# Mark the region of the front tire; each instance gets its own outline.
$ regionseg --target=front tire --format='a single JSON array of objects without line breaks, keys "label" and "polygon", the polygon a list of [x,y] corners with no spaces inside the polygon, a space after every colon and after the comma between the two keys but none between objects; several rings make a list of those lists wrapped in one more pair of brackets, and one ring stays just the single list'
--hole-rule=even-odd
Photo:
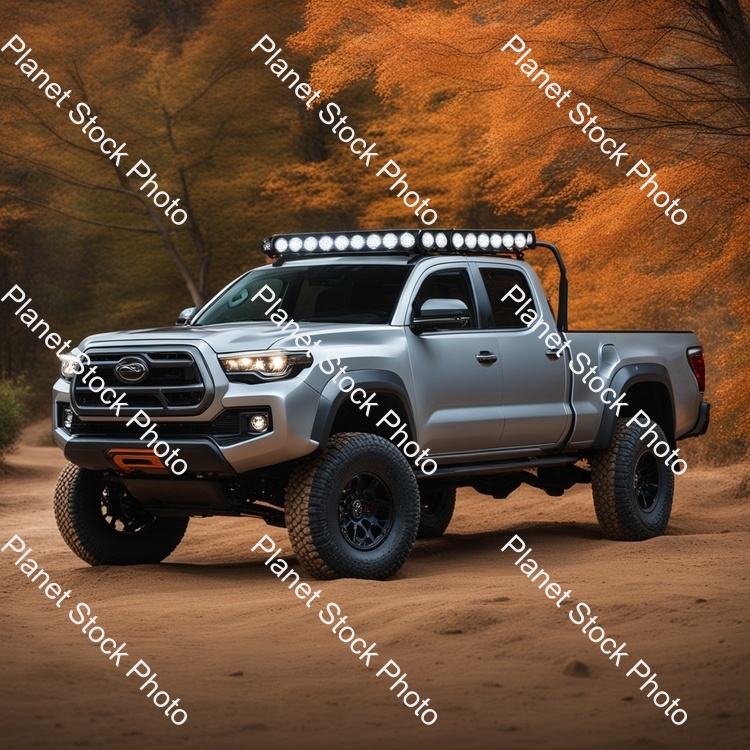
[{"label": "front tire", "polygon": [[55,492],[54,509],[57,526],[64,540],[76,555],[89,565],[126,565],[159,563],[171,554],[183,538],[189,521],[188,517],[158,517],[145,511],[120,483],[103,481],[101,473],[84,469],[69,463],[59,477]]},{"label": "front tire", "polygon": [[[606,537],[610,539],[622,541],[640,541],[663,535],[670,519],[674,489],[674,474],[661,457],[656,456],[649,446],[647,439],[640,440],[645,428],[636,424],[628,425],[624,417],[618,420],[610,446],[606,450],[598,451],[591,459],[592,492],[597,519]],[[657,438],[654,445],[661,441],[666,443],[667,439],[660,427],[656,426]]]},{"label": "front tire", "polygon": [[293,548],[300,562],[313,577],[320,579],[343,577],[384,580],[395,574],[406,561],[415,541],[420,515],[419,493],[414,474],[402,453],[387,439],[367,433],[341,433],[332,436],[324,450],[294,470],[288,486],[285,509],[287,528]]}]

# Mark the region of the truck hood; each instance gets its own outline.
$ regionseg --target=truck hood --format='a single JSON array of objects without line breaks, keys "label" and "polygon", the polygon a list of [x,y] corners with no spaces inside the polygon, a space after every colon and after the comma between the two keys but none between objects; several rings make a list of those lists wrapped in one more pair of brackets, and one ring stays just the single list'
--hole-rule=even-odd
[{"label": "truck hood", "polygon": [[351,334],[354,328],[361,329],[367,339],[366,333],[391,328],[387,326],[363,324],[299,323],[299,333],[291,326],[286,333],[273,323],[262,322],[237,323],[208,326],[186,326],[120,331],[97,334],[87,337],[79,346],[83,350],[93,346],[100,347],[145,346],[157,344],[167,344],[174,345],[195,343],[201,341],[207,344],[218,354],[223,354],[255,350],[260,351],[275,348],[304,349],[308,347],[295,345],[295,338],[307,334],[313,341],[320,339],[325,343],[330,343],[340,337],[336,334]]}]

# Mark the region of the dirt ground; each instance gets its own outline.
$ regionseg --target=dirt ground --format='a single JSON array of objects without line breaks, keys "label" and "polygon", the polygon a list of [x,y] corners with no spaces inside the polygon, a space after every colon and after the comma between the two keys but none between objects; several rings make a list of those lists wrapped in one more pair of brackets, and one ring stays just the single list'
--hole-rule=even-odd
[{"label": "dirt ground", "polygon": [[[57,532],[50,504],[55,480],[64,463],[60,451],[43,445],[43,425],[31,429],[0,482],[0,547],[17,533],[32,550],[29,555],[72,595],[59,608],[22,573],[10,548],[0,554],[1,645],[0,726],[3,747],[212,748],[508,748],[750,748],[748,643],[750,526],[745,497],[737,497],[742,466],[708,470],[692,468],[679,479],[669,535],[640,544],[612,543],[601,538],[586,486],[555,499],[525,488],[503,502],[461,490],[455,519],[443,540],[420,542],[398,576],[384,583],[355,580],[308,582],[322,593],[309,609],[264,564],[265,555],[250,548],[267,532],[283,547],[285,560],[297,567],[284,531],[250,519],[194,519],[178,550],[163,565],[89,568],[69,551]],[[558,609],[514,563],[517,556],[500,548],[515,534],[522,536],[534,558],[572,597]],[[357,634],[379,654],[368,669],[318,616],[319,609],[335,601]],[[586,602],[609,637],[627,644],[619,669],[567,616],[580,602]],[[129,654],[118,669],[67,615],[80,602],[86,602],[104,631]],[[139,687],[145,680],[125,672],[141,658],[158,674],[154,679],[189,715],[184,725],[176,727]],[[658,685],[689,714],[686,723],[677,727],[639,688],[645,680],[625,673],[641,658],[654,669]],[[376,673],[390,658],[401,667],[408,685],[439,714],[436,723],[427,727],[389,688],[394,679]]]}]

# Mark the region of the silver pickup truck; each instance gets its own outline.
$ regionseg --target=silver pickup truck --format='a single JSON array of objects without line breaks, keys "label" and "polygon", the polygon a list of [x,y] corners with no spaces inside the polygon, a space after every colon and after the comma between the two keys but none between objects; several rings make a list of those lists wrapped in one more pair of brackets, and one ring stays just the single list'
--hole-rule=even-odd
[{"label": "silver pickup truck", "polygon": [[[403,566],[417,537],[439,537],[449,526],[459,485],[502,499],[525,482],[555,497],[577,483],[591,483],[596,513],[606,538],[639,541],[665,533],[671,510],[675,476],[688,468],[675,442],[707,431],[710,407],[704,400],[704,353],[691,332],[571,332],[567,325],[567,280],[560,252],[530,231],[401,230],[272,236],[262,246],[272,262],[242,275],[201,308],[184,310],[175,327],[91,335],[64,361],[54,391],[53,435],[70,463],[59,478],[54,508],[60,531],[71,549],[90,565],[160,562],[179,545],[191,516],[250,515],[287,529],[296,554],[311,576],[385,579]],[[556,317],[525,254],[540,248],[552,251],[561,272]]]}]

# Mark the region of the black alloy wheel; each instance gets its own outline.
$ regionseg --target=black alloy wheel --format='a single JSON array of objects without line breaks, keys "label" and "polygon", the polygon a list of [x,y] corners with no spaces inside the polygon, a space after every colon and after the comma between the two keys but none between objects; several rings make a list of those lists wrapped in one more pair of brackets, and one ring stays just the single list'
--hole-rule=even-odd
[{"label": "black alloy wheel", "polygon": [[145,511],[125,489],[122,485],[115,483],[104,483],[101,493],[100,503],[102,516],[110,528],[119,533],[126,534],[136,534],[146,529],[156,520],[156,516]]},{"label": "black alloy wheel", "polygon": [[633,479],[634,493],[639,507],[645,513],[651,512],[655,509],[659,494],[660,482],[659,469],[655,455],[649,451],[640,456],[636,465]]},{"label": "black alloy wheel", "polygon": [[360,550],[370,550],[380,545],[387,537],[392,527],[395,505],[393,496],[387,485],[377,476],[371,473],[365,472],[354,475],[343,489],[339,501],[339,527],[344,538],[353,548]]},{"label": "black alloy wheel", "polygon": [[450,524],[454,511],[456,499],[456,489],[452,487],[445,487],[423,482],[419,487],[420,491],[421,509],[420,521],[417,538],[421,539],[438,538],[442,536]]}]

